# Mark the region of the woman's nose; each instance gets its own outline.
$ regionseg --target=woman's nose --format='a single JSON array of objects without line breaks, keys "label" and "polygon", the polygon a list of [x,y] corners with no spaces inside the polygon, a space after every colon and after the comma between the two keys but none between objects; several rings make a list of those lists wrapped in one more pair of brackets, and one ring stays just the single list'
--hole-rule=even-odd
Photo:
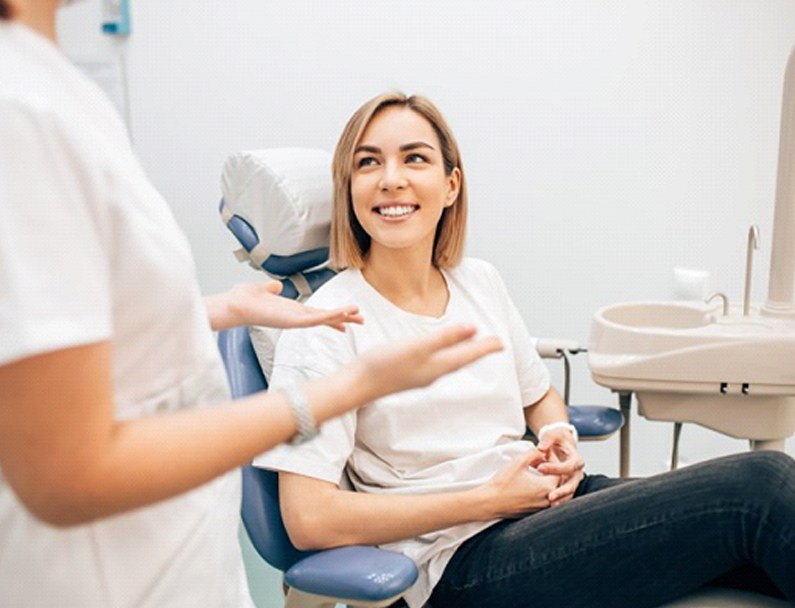
[{"label": "woman's nose", "polygon": [[401,164],[397,162],[386,162],[383,167],[383,171],[380,179],[379,186],[382,190],[389,190],[403,188],[408,184]]}]

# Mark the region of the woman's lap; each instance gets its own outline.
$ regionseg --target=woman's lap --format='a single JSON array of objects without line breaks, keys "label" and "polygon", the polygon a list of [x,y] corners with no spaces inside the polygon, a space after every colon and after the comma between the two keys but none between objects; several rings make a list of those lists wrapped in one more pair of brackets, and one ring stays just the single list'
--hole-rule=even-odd
[{"label": "woman's lap", "polygon": [[680,596],[731,571],[753,572],[748,563],[759,562],[784,593],[795,600],[795,463],[788,456],[772,453],[751,453],[724,458],[648,479],[616,480],[591,475],[584,480],[574,501],[518,520],[502,521],[463,544],[452,558],[431,600],[433,608],[476,606],[493,608],[522,606],[653,606]]}]

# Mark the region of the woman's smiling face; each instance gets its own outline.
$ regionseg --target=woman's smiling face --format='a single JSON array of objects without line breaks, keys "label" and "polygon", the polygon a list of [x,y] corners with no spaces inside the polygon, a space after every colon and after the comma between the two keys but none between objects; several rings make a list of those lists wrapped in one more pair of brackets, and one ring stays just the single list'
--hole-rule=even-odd
[{"label": "woman's smiling face", "polygon": [[354,152],[351,180],[351,197],[355,215],[362,227],[371,238],[369,256],[380,248],[399,249],[422,247],[427,248],[429,260],[432,253],[436,227],[445,208],[453,204],[457,197],[461,171],[456,167],[450,175],[446,175],[439,139],[433,127],[424,117],[406,106],[385,107],[375,115],[365,130]]}]

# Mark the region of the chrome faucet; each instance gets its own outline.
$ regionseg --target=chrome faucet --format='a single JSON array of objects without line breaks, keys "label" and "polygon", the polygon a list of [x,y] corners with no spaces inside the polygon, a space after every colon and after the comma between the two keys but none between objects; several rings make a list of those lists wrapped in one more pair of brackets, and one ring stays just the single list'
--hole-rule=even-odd
[{"label": "chrome faucet", "polygon": [[753,250],[758,249],[759,245],[759,228],[756,224],[750,226],[748,234],[745,279],[743,306],[742,312],[743,316],[748,316],[750,308]]},{"label": "chrome faucet", "polygon": [[726,294],[721,292],[716,292],[706,298],[705,303],[708,304],[716,298],[720,298],[722,301],[722,312],[725,317],[729,314],[729,300]]}]

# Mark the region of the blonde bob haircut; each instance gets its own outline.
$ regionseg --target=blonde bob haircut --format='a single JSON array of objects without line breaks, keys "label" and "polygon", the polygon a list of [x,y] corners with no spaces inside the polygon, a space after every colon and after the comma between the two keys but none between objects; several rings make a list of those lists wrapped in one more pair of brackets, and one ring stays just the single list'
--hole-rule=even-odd
[{"label": "blonde bob haircut", "polygon": [[406,107],[424,117],[431,125],[439,138],[445,173],[448,177],[457,166],[461,173],[459,194],[451,206],[445,208],[437,226],[431,263],[440,268],[451,268],[459,263],[463,255],[467,216],[467,193],[463,169],[458,145],[447,123],[439,111],[428,99],[416,95],[408,96],[399,92],[390,92],[378,96],[365,103],[351,116],[340,137],[333,158],[333,211],[330,242],[330,253],[331,265],[338,270],[350,267],[363,268],[364,258],[370,247],[370,238],[355,216],[351,196],[351,177],[354,166],[354,152],[371,120],[386,107]]}]

